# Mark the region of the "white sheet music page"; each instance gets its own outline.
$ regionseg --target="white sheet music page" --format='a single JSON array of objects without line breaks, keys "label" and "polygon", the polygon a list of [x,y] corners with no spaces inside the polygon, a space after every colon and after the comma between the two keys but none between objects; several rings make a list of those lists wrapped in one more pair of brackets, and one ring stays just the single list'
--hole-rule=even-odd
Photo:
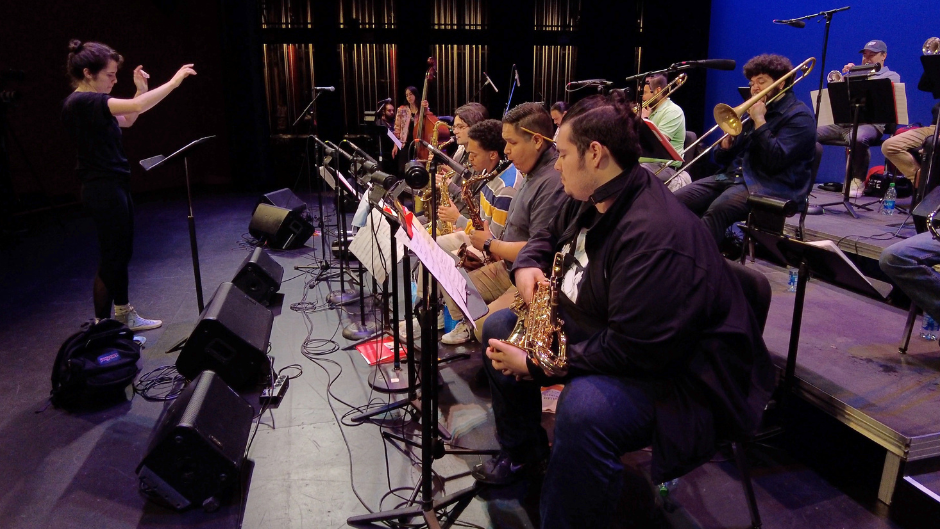
[{"label": "white sheet music page", "polygon": [[388,131],[387,129],[387,135],[400,151],[403,147],[403,145],[401,141],[394,133],[390,128]]},{"label": "white sheet music page", "polygon": [[[453,256],[441,248],[426,230],[418,221],[414,219],[413,228],[414,238],[409,240],[403,229],[399,228],[398,235],[415,254],[421,262],[438,282],[441,288],[451,296],[464,314],[470,314],[466,302],[467,296],[466,292],[467,288],[466,281],[457,268]],[[467,320],[475,327],[472,318],[467,317]]]},{"label": "white sheet music page", "polygon": [[[373,208],[367,220],[366,226],[358,230],[357,234],[350,243],[349,249],[366,268],[375,279],[380,283],[384,282],[387,276],[387,270],[391,264],[391,242],[390,238],[391,232],[390,225],[381,213]],[[400,261],[405,250],[400,237],[396,236],[397,256]]]}]

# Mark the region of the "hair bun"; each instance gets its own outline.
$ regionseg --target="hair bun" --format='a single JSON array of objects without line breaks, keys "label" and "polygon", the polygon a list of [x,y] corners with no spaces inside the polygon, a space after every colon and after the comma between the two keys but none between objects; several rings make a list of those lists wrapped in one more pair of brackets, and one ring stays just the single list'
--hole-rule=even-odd
[{"label": "hair bun", "polygon": [[70,53],[76,53],[82,49],[83,44],[80,40],[76,39],[70,39],[68,47]]}]

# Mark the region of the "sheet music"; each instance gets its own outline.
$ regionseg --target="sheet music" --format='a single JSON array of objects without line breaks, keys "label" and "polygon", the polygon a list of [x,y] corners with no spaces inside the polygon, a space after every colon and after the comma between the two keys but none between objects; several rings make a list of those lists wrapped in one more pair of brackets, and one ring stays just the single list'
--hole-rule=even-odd
[{"label": "sheet music", "polygon": [[820,103],[821,110],[816,108],[816,103],[818,90],[810,91],[811,99],[814,110],[819,117],[818,120],[818,126],[825,126],[834,124],[828,90],[823,88]]},{"label": "sheet music", "polygon": [[[372,209],[367,219],[366,226],[359,230],[349,245],[349,249],[379,283],[383,283],[387,276],[387,269],[394,264],[390,263],[391,249],[391,229],[389,223],[379,211]],[[396,249],[399,262],[404,255],[404,245],[401,241],[401,236],[396,235]]]},{"label": "sheet music", "polygon": [[894,93],[894,98],[896,107],[897,123],[900,124],[909,124],[908,108],[905,85],[904,83],[893,83]]},{"label": "sheet music", "polygon": [[391,129],[387,129],[387,135],[400,151],[403,147],[403,144]]},{"label": "sheet music", "polygon": [[417,220],[413,220],[413,229],[414,237],[410,239],[401,227],[396,234],[415,254],[425,267],[457,304],[463,314],[468,315],[466,319],[475,329],[475,324],[467,306],[467,287],[466,280],[460,272],[452,255],[441,248],[426,230]]}]

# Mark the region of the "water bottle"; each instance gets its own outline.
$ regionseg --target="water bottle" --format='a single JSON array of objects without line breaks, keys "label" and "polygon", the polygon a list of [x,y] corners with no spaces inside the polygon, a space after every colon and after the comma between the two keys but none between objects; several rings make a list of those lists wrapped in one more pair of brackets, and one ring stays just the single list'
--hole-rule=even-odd
[{"label": "water bottle", "polygon": [[940,330],[940,323],[934,320],[930,315],[925,312],[923,315],[923,320],[921,333],[921,337],[925,340],[931,341],[938,340],[937,331]]},{"label": "water bottle", "polygon": [[895,212],[895,205],[897,197],[897,192],[895,188],[895,184],[892,182],[889,187],[884,197],[882,211],[883,215],[893,215]]},{"label": "water bottle", "polygon": [[677,478],[667,482],[661,483],[659,487],[659,492],[660,496],[664,499],[668,498],[671,491],[675,491],[679,483],[679,479]]},{"label": "water bottle", "polygon": [[788,268],[789,275],[788,282],[788,287],[787,292],[797,292],[798,273],[798,269],[794,268]]}]

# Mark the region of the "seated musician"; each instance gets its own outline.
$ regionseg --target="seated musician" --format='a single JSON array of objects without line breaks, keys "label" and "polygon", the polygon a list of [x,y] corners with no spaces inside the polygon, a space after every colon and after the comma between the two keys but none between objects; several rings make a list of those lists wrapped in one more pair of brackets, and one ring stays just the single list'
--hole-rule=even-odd
[{"label": "seated musician", "polygon": [[[669,98],[668,94],[664,92],[668,85],[667,76],[660,74],[656,74],[646,78],[642,98],[645,106],[642,111],[642,117],[649,120],[668,138],[673,148],[679,153],[683,152],[686,133],[685,115],[683,109]],[[641,158],[640,163],[651,171],[673,191],[691,182],[691,177],[686,173],[673,179],[677,169],[683,163],[677,161],[669,162],[665,167],[651,159]]]},{"label": "seated musician", "polygon": [[881,269],[912,301],[916,305],[936,320],[940,322],[940,274],[936,267],[940,265],[940,243],[929,230],[893,244],[883,250],[879,263]]},{"label": "seated musician", "polygon": [[[471,221],[467,223],[463,231],[456,232],[451,236],[458,237],[466,245],[465,250],[470,252],[480,261],[485,261],[485,256],[483,252],[473,247],[469,234],[476,230],[486,228],[496,239],[501,235],[505,227],[509,208],[517,190],[512,185],[517,181],[515,167],[507,160],[502,159],[506,142],[502,137],[502,123],[498,120],[484,120],[470,128],[467,150],[475,175],[465,183],[467,195],[477,196],[470,210]],[[455,344],[467,342],[470,336],[466,323],[461,321],[455,329],[442,337],[442,343]],[[449,311],[460,320],[460,309],[445,292],[443,295]],[[449,207],[450,211],[439,210],[440,219],[448,220],[454,209]]]},{"label": "seated musician", "polygon": [[[859,182],[864,180],[868,171],[870,160],[869,146],[882,137],[886,128],[886,124],[859,124],[856,141],[857,147],[853,152],[850,171],[854,181]],[[896,84],[901,82],[899,74],[885,66],[887,51],[886,44],[880,40],[872,40],[867,42],[860,51],[863,65],[880,63],[880,68],[878,72],[872,74],[868,79],[889,79]],[[821,126],[817,129],[816,168],[821,161],[823,152],[822,145],[850,146],[852,131],[852,126],[834,125]],[[850,62],[843,67],[842,73],[848,73],[855,64]]]},{"label": "seated musician", "polygon": [[[487,222],[482,230],[473,230],[469,235],[473,247],[489,255],[494,262],[485,265],[469,274],[474,285],[489,306],[488,314],[476,322],[478,340],[482,323],[488,315],[511,304],[516,291],[507,272],[516,256],[532,235],[549,224],[564,199],[564,193],[558,172],[554,168],[557,153],[551,140],[552,128],[551,117],[540,103],[522,103],[510,110],[502,119],[502,138],[506,143],[504,151],[517,170],[517,178],[523,178],[522,183],[515,185],[517,191],[507,213],[505,227],[497,238]],[[461,321],[447,338],[447,343],[462,343],[474,337],[469,324]]]},{"label": "seated musician", "polygon": [[738,282],[703,225],[655,177],[637,164],[639,149],[632,110],[617,91],[608,104],[583,112],[576,103],[562,122],[557,163],[568,198],[557,211],[549,227],[536,233],[516,257],[512,272],[521,296],[531,302],[536,283],[542,281],[557,252],[563,255],[559,310],[567,337],[567,376],[551,378],[521,350],[504,342],[517,321],[512,310],[502,310],[485,321],[486,367],[501,453],[471,471],[478,480],[494,484],[507,484],[536,470],[548,453],[547,433],[542,429],[540,386],[563,381],[566,385],[556,407],[553,447],[542,487],[540,507],[542,528],[610,527],[623,488],[622,454],[652,445],[652,480],[660,483],[690,471],[714,455],[718,438],[755,430],[774,383],[774,372],[756,320]]},{"label": "seated musician", "polygon": [[[916,187],[920,184],[920,178],[921,169],[911,152],[921,149],[927,141],[931,140],[937,126],[932,124],[928,126],[913,128],[895,135],[883,142],[881,149],[883,154],[886,159],[894,164],[900,174],[911,179]],[[932,123],[936,123],[940,109],[940,102],[937,102],[932,109]]]},{"label": "seated musician", "polygon": [[[748,109],[750,119],[737,137],[726,136],[715,151],[715,161],[725,166],[724,172],[697,181],[676,191],[676,198],[702,219],[716,241],[720,243],[724,239],[726,230],[736,222],[746,219],[748,212],[747,199],[750,192],[796,201],[802,209],[812,185],[812,167],[816,139],[814,114],[788,89],[793,78],[786,80],[787,88],[778,87]],[[777,55],[764,54],[751,59],[744,65],[744,75],[749,81],[752,95],[756,95],[793,69],[788,58]],[[788,91],[768,106],[764,103],[782,90]]]}]

